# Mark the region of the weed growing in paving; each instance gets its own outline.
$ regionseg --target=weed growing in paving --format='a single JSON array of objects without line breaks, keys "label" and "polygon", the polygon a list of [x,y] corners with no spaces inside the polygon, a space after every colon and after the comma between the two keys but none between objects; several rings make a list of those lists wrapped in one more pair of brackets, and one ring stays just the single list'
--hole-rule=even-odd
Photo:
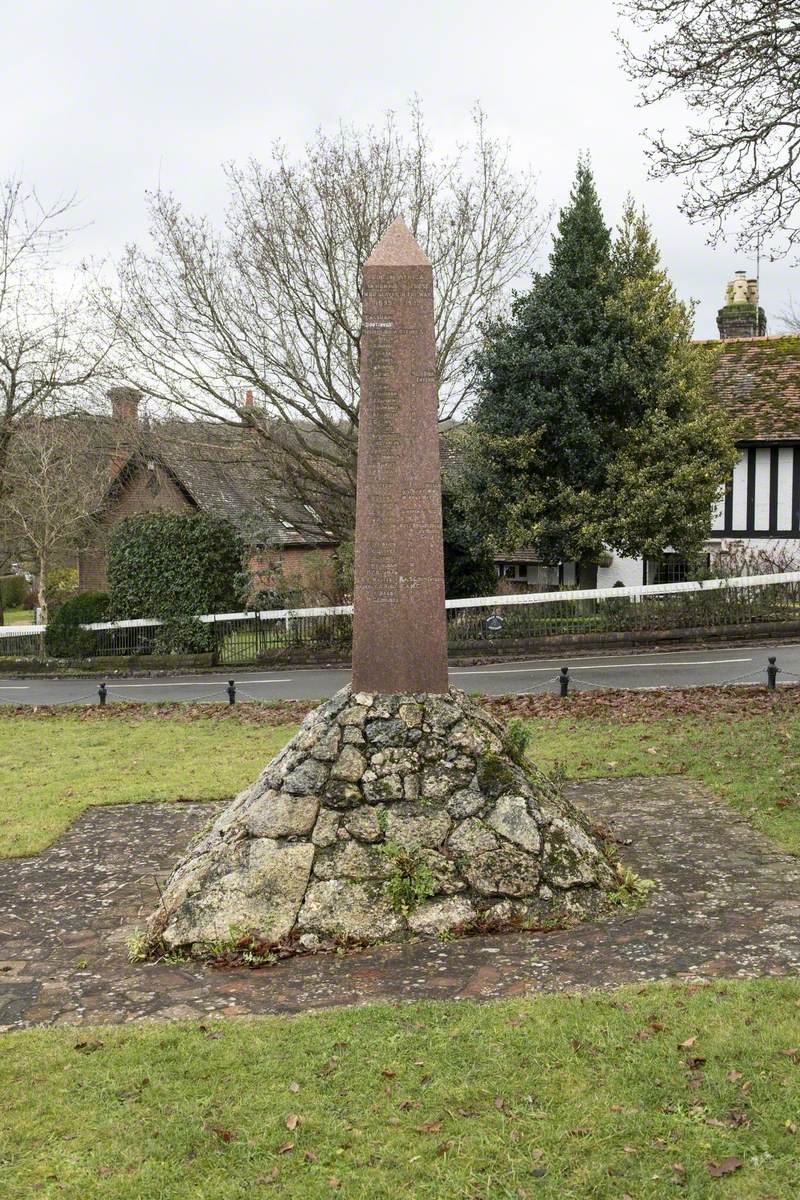
[{"label": "weed growing in paving", "polygon": [[386,843],[381,849],[391,863],[392,872],[384,887],[385,893],[395,911],[407,915],[436,892],[436,881],[430,868],[421,857],[418,851],[411,849],[406,849],[395,843]]}]

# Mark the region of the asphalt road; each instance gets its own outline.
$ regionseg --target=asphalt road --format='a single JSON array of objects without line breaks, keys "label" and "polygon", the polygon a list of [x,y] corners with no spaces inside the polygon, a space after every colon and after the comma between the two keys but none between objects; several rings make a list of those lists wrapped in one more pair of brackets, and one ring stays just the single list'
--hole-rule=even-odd
[{"label": "asphalt road", "polygon": [[[627,688],[682,687],[736,682],[765,683],[768,655],[775,655],[782,672],[778,681],[792,682],[800,678],[800,644],[775,644],[707,649],[674,649],[661,652],[606,654],[504,662],[471,667],[451,667],[450,683],[465,690],[492,695],[538,691],[557,691],[556,677],[562,664],[568,662],[574,688],[619,687]],[[159,700],[226,700],[227,678],[235,678],[239,699],[325,699],[351,680],[349,670],[305,668],[271,671],[242,671],[231,668],[229,673],[152,678],[108,679],[108,700],[154,701]],[[88,678],[53,679],[1,677],[0,682],[0,703],[20,705],[96,702],[98,681]]]}]

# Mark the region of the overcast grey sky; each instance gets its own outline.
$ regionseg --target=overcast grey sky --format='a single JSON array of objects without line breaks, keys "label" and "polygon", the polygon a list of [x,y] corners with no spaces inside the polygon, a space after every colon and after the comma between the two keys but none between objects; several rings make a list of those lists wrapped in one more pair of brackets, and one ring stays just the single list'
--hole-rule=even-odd
[{"label": "overcast grey sky", "polygon": [[[81,199],[81,219],[92,224],[79,235],[82,255],[116,256],[126,242],[142,239],[146,232],[144,191],[162,183],[189,208],[220,219],[225,203],[221,162],[266,154],[277,138],[299,153],[317,125],[377,122],[387,107],[402,112],[411,94],[420,95],[435,142],[444,149],[467,131],[470,109],[477,99],[487,112],[490,130],[510,141],[515,162],[536,169],[542,201],[562,204],[567,195],[579,152],[589,150],[608,221],[616,221],[628,190],[646,206],[679,295],[698,299],[697,336],[716,336],[715,315],[734,269],[755,270],[730,247],[708,248],[704,229],[690,226],[678,211],[679,184],[648,182],[641,133],[645,123],[680,128],[679,106],[644,113],[635,107],[635,90],[623,77],[613,31],[618,23],[612,0],[567,0],[538,6],[527,0],[235,0],[25,0],[0,0],[5,61],[0,82],[0,176],[19,172],[47,198],[76,190]],[[775,333],[792,290],[800,298],[796,269],[785,263],[761,262],[762,300]]]}]

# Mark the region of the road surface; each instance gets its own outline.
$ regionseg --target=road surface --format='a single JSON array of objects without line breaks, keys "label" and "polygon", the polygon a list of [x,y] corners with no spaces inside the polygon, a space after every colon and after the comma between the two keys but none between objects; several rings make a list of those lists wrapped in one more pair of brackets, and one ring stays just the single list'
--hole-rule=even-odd
[{"label": "road surface", "polygon": [[[568,662],[574,688],[615,687],[629,688],[682,687],[736,682],[765,683],[768,655],[776,655],[780,669],[779,682],[793,682],[800,677],[800,644],[774,644],[707,649],[676,649],[643,653],[617,653],[510,661],[469,667],[450,667],[450,683],[467,691],[491,695],[558,690],[556,677],[562,664]],[[350,681],[350,670],[310,668],[254,671],[230,668],[229,673],[107,680],[109,701],[204,700],[225,701],[228,677],[235,677],[238,699],[325,699]],[[98,680],[89,678],[52,679],[0,677],[0,703],[23,705],[96,702]]]}]

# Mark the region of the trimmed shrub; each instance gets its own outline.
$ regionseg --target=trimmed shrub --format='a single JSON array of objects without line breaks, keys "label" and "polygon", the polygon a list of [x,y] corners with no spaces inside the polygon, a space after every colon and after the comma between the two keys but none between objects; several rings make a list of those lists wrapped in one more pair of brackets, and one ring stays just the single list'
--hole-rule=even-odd
[{"label": "trimmed shrub", "polygon": [[86,592],[77,595],[66,601],[48,621],[45,636],[45,646],[47,654],[52,657],[73,659],[89,657],[95,652],[97,641],[96,633],[81,629],[80,625],[108,620],[109,598],[104,592]]},{"label": "trimmed shrub", "polygon": [[22,609],[27,607],[30,596],[30,585],[23,575],[12,575],[0,578],[0,595],[4,609]]},{"label": "trimmed shrub", "polygon": [[193,620],[197,615],[241,609],[243,599],[245,546],[239,536],[229,523],[201,513],[156,512],[127,519],[117,526],[111,540],[107,573],[113,619],[156,618],[165,622],[157,634],[156,649],[161,652],[199,653],[213,649],[213,631]]}]

